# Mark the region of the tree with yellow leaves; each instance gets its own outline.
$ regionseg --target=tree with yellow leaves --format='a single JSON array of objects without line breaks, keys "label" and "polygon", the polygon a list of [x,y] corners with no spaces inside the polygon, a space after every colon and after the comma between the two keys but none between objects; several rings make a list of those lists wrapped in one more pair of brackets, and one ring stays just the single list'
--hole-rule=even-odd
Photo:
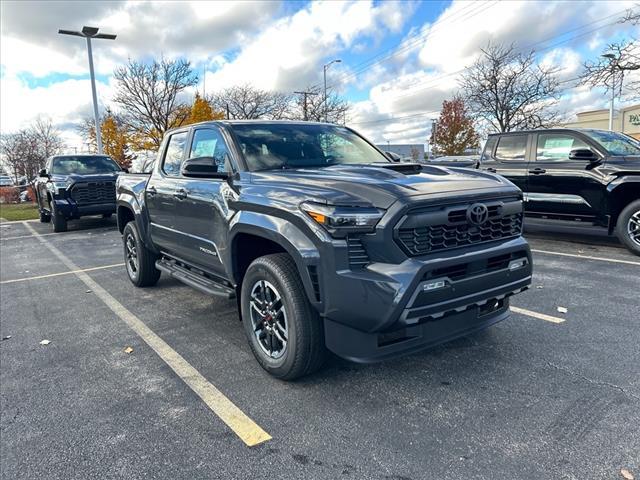
[{"label": "tree with yellow leaves", "polygon": [[[126,128],[115,114],[108,108],[101,120],[101,134],[104,153],[114,159],[122,168],[130,168],[132,163],[136,156],[130,152],[130,145],[135,142],[130,136]],[[87,140],[94,150],[97,150],[97,145],[93,120],[87,119],[80,128],[82,134]]]},{"label": "tree with yellow leaves", "polygon": [[223,112],[214,111],[209,101],[196,93],[194,101],[191,107],[190,115],[184,124],[191,124],[206,121],[224,119],[225,117]]}]

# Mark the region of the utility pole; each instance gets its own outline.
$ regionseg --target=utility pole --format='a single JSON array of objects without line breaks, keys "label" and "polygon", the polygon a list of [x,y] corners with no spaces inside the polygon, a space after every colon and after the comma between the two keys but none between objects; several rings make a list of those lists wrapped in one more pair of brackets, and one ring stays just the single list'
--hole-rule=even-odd
[{"label": "utility pole", "polygon": [[298,94],[303,96],[303,117],[304,121],[308,121],[308,105],[307,101],[309,95],[315,95],[319,94],[317,92],[305,91],[294,91],[294,94]]},{"label": "utility pole", "polygon": [[324,89],[324,99],[323,103],[324,109],[324,119],[326,123],[328,120],[327,96],[327,70],[332,64],[337,63],[341,63],[341,59],[336,59],[323,66]]},{"label": "utility pole", "polygon": [[601,56],[609,59],[612,73],[611,74],[612,83],[611,88],[611,95],[609,111],[609,131],[613,131],[614,102],[615,100],[615,71],[617,60],[613,53],[608,53]]},{"label": "utility pole", "polygon": [[61,29],[57,32],[60,34],[83,37],[86,38],[89,65],[91,82],[94,116],[98,154],[103,154],[103,150],[97,100],[97,95],[95,83],[95,77],[93,61],[91,38],[100,39],[115,40],[117,35],[109,34],[98,34],[99,28],[93,27],[83,26],[82,32]]}]

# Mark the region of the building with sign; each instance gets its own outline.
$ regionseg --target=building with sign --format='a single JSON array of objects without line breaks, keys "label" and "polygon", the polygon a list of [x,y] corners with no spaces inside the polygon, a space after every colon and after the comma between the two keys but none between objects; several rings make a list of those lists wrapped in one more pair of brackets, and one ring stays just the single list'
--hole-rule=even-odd
[{"label": "building with sign", "polygon": [[[636,104],[619,109],[615,112],[613,124],[613,130],[622,132],[640,140],[640,104]],[[590,128],[608,130],[609,120],[609,109],[597,110],[578,113],[576,121],[564,124],[563,126],[569,128]]]}]

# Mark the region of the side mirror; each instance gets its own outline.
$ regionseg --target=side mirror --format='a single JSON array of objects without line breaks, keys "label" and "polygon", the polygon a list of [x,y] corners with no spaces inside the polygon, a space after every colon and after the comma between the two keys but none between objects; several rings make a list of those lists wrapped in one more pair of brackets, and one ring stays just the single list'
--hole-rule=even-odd
[{"label": "side mirror", "polygon": [[592,150],[588,148],[580,148],[578,149],[574,149],[570,151],[569,156],[569,160],[581,160],[593,162],[598,161],[599,157]]},{"label": "side mirror", "polygon": [[401,160],[401,156],[393,152],[388,152],[388,150],[385,154],[391,161],[396,162],[400,162]]},{"label": "side mirror", "polygon": [[215,179],[213,178],[225,179],[229,176],[227,172],[219,172],[217,164],[213,157],[198,157],[194,158],[191,158],[184,161],[181,168],[181,174],[186,177],[199,178],[208,178]]},{"label": "side mirror", "polygon": [[39,177],[47,178],[49,177],[46,171],[46,169],[41,169],[39,172]]}]

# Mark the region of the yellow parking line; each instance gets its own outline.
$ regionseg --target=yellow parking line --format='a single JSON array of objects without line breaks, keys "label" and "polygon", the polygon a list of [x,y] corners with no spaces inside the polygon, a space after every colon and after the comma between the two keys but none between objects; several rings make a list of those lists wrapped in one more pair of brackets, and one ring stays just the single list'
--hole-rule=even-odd
[{"label": "yellow parking line", "polygon": [[73,270],[62,272],[50,274],[29,277],[23,278],[0,281],[0,284],[8,284],[21,282],[42,279],[60,276],[78,273],[79,272],[86,272],[99,270],[124,266],[124,263],[102,266],[83,269]]},{"label": "yellow parking line", "polygon": [[45,239],[40,237],[36,231],[29,225],[25,223],[26,227],[61,261],[106,305],[126,324],[152,348],[156,353],[205,403],[247,446],[254,446],[273,438],[244,413],[198,371],[136,316],[120,303],[85,272],[77,268],[75,264],[59,250]]},{"label": "yellow parking line", "polygon": [[524,315],[543,320],[553,323],[559,324],[564,322],[565,320],[564,318],[556,317],[517,307],[511,305],[510,309],[512,312]]},{"label": "yellow parking line", "polygon": [[535,249],[531,249],[532,252],[553,255],[562,256],[592,260],[602,261],[625,264],[640,266],[640,262],[600,257],[596,257],[584,255],[574,254],[559,252],[548,251]]}]

